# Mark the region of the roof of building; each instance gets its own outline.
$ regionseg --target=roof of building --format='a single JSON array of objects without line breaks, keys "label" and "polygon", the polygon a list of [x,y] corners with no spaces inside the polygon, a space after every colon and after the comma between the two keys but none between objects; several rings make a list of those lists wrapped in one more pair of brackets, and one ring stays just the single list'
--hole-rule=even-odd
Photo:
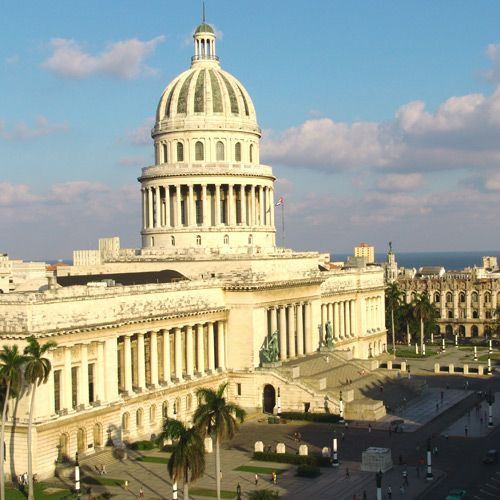
[{"label": "roof of building", "polygon": [[443,267],[439,266],[424,266],[419,269],[419,274],[440,274],[442,271],[443,273]]},{"label": "roof of building", "polygon": [[214,34],[214,29],[208,23],[204,22],[203,22],[196,28],[195,33],[199,33],[206,32]]},{"label": "roof of building", "polygon": [[162,270],[160,271],[137,272],[123,273],[95,274],[91,275],[57,276],[57,283],[63,287],[77,285],[85,285],[91,282],[103,282],[111,279],[115,284],[128,285],[153,284],[156,283],[169,283],[177,281],[188,280],[185,276],[174,270]]}]

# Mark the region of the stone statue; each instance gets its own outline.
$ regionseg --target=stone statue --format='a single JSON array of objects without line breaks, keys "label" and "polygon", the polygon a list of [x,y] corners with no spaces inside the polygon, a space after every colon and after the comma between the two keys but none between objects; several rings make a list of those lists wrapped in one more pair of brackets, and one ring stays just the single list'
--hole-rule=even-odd
[{"label": "stone statue", "polygon": [[388,245],[389,247],[389,253],[392,253],[392,241],[389,241]]},{"label": "stone statue", "polygon": [[333,333],[332,324],[330,320],[329,319],[326,323],[326,332],[324,340],[326,347],[331,348],[333,347]]},{"label": "stone statue", "polygon": [[276,362],[279,360],[278,331],[274,331],[270,338],[266,338],[265,345],[261,349],[264,360],[269,363]]}]

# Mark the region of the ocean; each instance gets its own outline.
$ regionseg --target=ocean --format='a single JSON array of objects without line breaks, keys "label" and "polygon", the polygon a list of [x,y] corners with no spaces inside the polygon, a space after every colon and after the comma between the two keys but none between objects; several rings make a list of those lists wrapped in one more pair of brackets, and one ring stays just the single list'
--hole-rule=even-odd
[{"label": "ocean", "polygon": [[[441,266],[448,270],[457,270],[476,265],[478,267],[482,266],[482,256],[497,256],[500,262],[500,251],[496,250],[494,251],[443,252],[396,252],[396,259],[399,267],[416,268],[427,266]],[[334,261],[345,261],[350,254],[332,253],[330,258]],[[386,253],[376,253],[376,262],[384,262],[386,259]]]}]

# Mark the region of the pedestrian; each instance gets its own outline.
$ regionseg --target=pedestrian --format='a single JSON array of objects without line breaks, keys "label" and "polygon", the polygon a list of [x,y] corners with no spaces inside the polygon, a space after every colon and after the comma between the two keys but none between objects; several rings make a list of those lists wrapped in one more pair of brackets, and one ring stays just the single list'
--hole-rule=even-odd
[{"label": "pedestrian", "polygon": [[341,437],[342,441],[346,440],[345,439],[345,432],[342,432]]},{"label": "pedestrian", "polygon": [[403,476],[404,484],[405,486],[409,486],[408,475],[408,473],[406,469],[403,472]]},{"label": "pedestrian", "polygon": [[102,473],[103,475],[107,474],[106,466],[104,463],[102,466]]},{"label": "pedestrian", "polygon": [[368,427],[368,432],[371,433],[372,427],[371,429],[371,425],[369,422]]},{"label": "pedestrian", "polygon": [[391,500],[392,498],[392,488],[390,484],[387,488],[387,496],[388,500]]},{"label": "pedestrian", "polygon": [[23,475],[23,485],[26,486],[28,485],[28,475],[26,471]]},{"label": "pedestrian", "polygon": [[344,426],[346,431],[348,430],[348,422],[346,419]]},{"label": "pedestrian", "polygon": [[439,402],[437,402],[436,405],[436,412],[440,411],[439,410]]},{"label": "pedestrian", "polygon": [[128,491],[129,485],[129,483],[127,479],[125,479],[124,484],[124,490],[127,491]]},{"label": "pedestrian", "polygon": [[275,472],[273,472],[273,484],[276,485],[277,483],[277,473]]},{"label": "pedestrian", "polygon": [[87,489],[88,500],[92,500],[92,496],[91,489],[90,487],[88,488]]},{"label": "pedestrian", "polygon": [[367,494],[365,489],[363,492],[362,500],[367,500]]},{"label": "pedestrian", "polygon": [[258,484],[259,478],[258,474],[255,474],[255,486],[259,485]]},{"label": "pedestrian", "polygon": [[139,490],[139,498],[144,498],[144,492],[142,488],[142,485]]},{"label": "pedestrian", "polygon": [[465,425],[465,437],[468,437],[468,427],[469,426]]},{"label": "pedestrian", "polygon": [[443,402],[444,398],[444,391],[441,390],[440,395],[441,402]]},{"label": "pedestrian", "polygon": [[405,492],[404,485],[401,485],[400,489],[400,493],[403,498]]},{"label": "pedestrian", "polygon": [[346,468],[345,475],[345,479],[349,479],[350,477],[350,473],[349,468]]}]

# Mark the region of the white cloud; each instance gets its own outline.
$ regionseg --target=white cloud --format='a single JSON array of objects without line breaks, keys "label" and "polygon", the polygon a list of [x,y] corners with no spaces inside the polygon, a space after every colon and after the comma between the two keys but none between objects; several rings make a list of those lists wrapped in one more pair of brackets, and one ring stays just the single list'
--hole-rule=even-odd
[{"label": "white cloud", "polygon": [[492,64],[492,68],[484,72],[484,75],[487,80],[494,81],[500,81],[500,44],[489,44],[486,49],[486,55],[490,60]]},{"label": "white cloud", "polygon": [[157,45],[165,40],[165,36],[158,36],[148,41],[143,41],[136,39],[125,40],[116,42],[110,45],[103,51],[95,55],[84,52],[80,45],[76,41],[69,39],[55,38],[50,41],[50,45],[53,51],[51,55],[43,64],[45,68],[61,76],[72,78],[85,78],[93,75],[100,74],[126,79],[132,79],[142,75],[150,75],[155,71],[144,64],[144,60],[153,52]]},{"label": "white cloud", "polygon": [[50,135],[55,133],[67,131],[69,127],[67,123],[53,123],[43,116],[39,116],[35,118],[35,123],[31,126],[23,122],[19,122],[10,129],[6,127],[5,122],[0,121],[0,137],[8,141],[26,141]]},{"label": "white cloud", "polygon": [[4,58],[4,62],[9,65],[13,65],[18,63],[20,59],[18,55],[16,54],[9,56]]},{"label": "white cloud", "polygon": [[146,157],[138,156],[124,156],[118,160],[118,165],[125,167],[144,167],[148,165],[149,163],[147,158]]},{"label": "white cloud", "polygon": [[418,173],[412,173],[410,174],[388,174],[381,177],[377,182],[377,186],[379,190],[386,191],[410,191],[418,188],[422,186],[423,182],[422,175]]},{"label": "white cloud", "polygon": [[152,146],[151,130],[153,126],[155,121],[154,117],[148,117],[142,125],[129,131],[127,135],[128,140],[131,144],[139,146]]}]

